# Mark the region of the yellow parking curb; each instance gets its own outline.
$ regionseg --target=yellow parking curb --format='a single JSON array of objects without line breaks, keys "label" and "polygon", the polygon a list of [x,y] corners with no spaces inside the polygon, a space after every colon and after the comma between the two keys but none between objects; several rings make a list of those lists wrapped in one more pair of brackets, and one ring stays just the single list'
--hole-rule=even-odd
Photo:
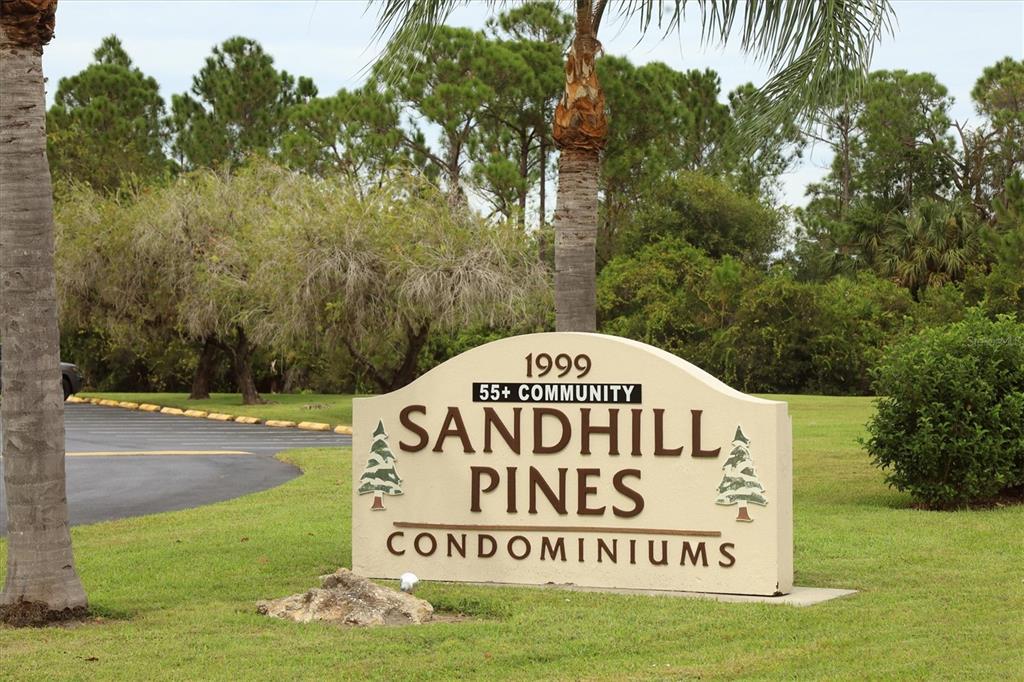
[{"label": "yellow parking curb", "polygon": [[333,432],[342,435],[352,435],[352,427],[345,425],[333,425],[321,422],[303,421],[298,423],[286,420],[263,420],[257,417],[247,416],[236,416],[224,413],[219,413],[193,409],[183,409],[149,403],[139,403],[128,401],[118,401],[94,397],[69,396],[67,403],[90,404],[178,416],[185,416],[225,422],[230,421],[237,423],[249,425],[264,424],[271,427],[282,428],[298,428],[303,430],[323,432]]},{"label": "yellow parking curb", "polygon": [[331,425],[326,423],[313,422],[303,421],[298,424],[297,428],[305,430],[316,431],[331,431]]},{"label": "yellow parking curb", "polygon": [[125,456],[177,456],[194,455],[203,456],[226,455],[251,455],[252,453],[247,451],[233,450],[155,450],[153,451],[97,451],[67,452],[66,455],[70,457],[94,457]]}]

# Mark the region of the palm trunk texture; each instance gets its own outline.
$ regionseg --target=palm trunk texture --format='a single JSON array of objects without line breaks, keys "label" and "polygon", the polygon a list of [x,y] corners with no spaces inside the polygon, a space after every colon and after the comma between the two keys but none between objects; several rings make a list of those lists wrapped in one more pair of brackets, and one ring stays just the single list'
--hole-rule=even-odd
[{"label": "palm trunk texture", "polygon": [[7,574],[0,600],[0,621],[22,625],[80,616],[87,610],[86,596],[75,568],[68,525],[65,477],[63,402],[59,365],[59,343],[54,267],[54,236],[52,191],[46,151],[44,87],[41,59],[42,47],[52,35],[55,0],[3,0],[0,19],[0,232],[0,336],[3,342],[2,385],[3,459],[8,518]]},{"label": "palm trunk texture", "polygon": [[597,189],[600,162],[598,152],[564,149],[559,158],[558,192],[554,217],[555,233],[555,293],[556,331],[596,332],[596,263],[595,252],[598,208]]},{"label": "palm trunk texture", "polygon": [[555,216],[555,302],[557,331],[592,332],[596,330],[596,273],[595,250],[598,215],[598,183],[600,172],[600,154],[606,143],[608,131],[604,95],[597,78],[595,60],[602,47],[596,39],[592,6],[589,0],[577,0],[577,17],[576,36],[567,56],[565,90],[554,114],[553,135],[556,144],[561,151]]}]

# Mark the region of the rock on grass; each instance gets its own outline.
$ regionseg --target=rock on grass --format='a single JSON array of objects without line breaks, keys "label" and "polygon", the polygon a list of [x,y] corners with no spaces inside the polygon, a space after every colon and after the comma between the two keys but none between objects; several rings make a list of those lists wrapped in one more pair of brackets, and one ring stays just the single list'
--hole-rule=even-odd
[{"label": "rock on grass", "polygon": [[322,588],[314,588],[304,593],[278,599],[257,602],[257,611],[263,615],[306,623],[316,621],[352,626],[421,624],[433,620],[433,608],[430,603],[411,595],[378,585],[344,568],[339,568],[335,573],[322,577]]}]

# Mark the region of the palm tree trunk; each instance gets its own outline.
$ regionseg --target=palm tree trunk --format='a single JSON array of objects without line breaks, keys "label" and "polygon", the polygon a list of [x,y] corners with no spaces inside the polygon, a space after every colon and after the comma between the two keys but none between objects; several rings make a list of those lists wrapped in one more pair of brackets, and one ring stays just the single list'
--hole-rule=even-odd
[{"label": "palm tree trunk", "polygon": [[52,191],[46,151],[44,85],[41,59],[42,47],[52,36],[54,3],[3,3],[0,36],[0,263],[0,333],[4,343],[2,416],[4,481],[8,512],[7,574],[0,600],[0,621],[15,624],[33,624],[83,615],[87,608],[86,595],[76,571],[68,526],[64,453],[64,408],[59,366],[59,342],[53,256],[54,242]]},{"label": "palm tree trunk", "polygon": [[597,189],[600,166],[599,152],[564,149],[560,156],[556,209],[554,217],[555,233],[555,302],[557,331],[592,332],[596,330],[596,274],[595,251],[598,212]]},{"label": "palm tree trunk", "polygon": [[554,113],[553,139],[561,151],[555,217],[555,287],[556,331],[596,331],[596,274],[595,251],[598,215],[597,195],[601,152],[605,145],[608,133],[604,95],[597,78],[595,60],[602,47],[596,38],[593,4],[590,0],[577,0],[576,35],[567,55],[565,70],[565,89]]}]

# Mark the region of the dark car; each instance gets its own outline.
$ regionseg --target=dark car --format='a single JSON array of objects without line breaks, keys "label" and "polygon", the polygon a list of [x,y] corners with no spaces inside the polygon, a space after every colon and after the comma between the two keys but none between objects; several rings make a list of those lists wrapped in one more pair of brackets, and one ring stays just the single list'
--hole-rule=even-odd
[{"label": "dark car", "polygon": [[70,396],[81,391],[83,384],[83,378],[79,369],[76,365],[69,363],[61,362],[60,365],[62,376],[63,393],[65,401]]},{"label": "dark car", "polygon": [[[61,362],[60,366],[62,377],[62,381],[63,395],[65,400],[70,396],[81,391],[83,384],[83,378],[80,370],[76,365],[69,363]],[[2,384],[0,384],[0,389],[2,389]]]}]

